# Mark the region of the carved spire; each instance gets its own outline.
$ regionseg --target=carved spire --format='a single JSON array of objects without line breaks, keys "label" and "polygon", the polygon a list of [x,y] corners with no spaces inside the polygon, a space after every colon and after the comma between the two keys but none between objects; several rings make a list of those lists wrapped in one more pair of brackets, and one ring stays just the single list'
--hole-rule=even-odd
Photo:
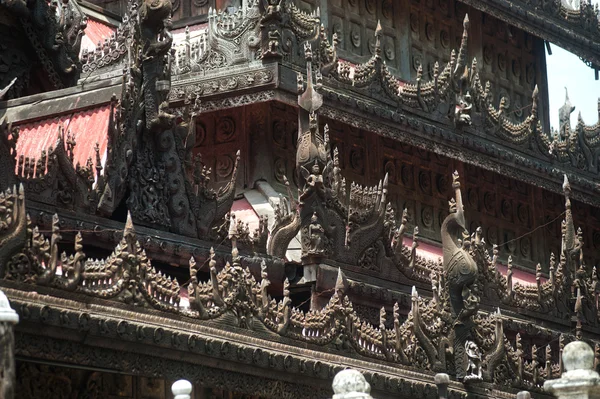
[{"label": "carved spire", "polygon": [[381,56],[381,38],[383,30],[381,24],[380,20],[378,20],[377,25],[375,32],[375,37],[376,39],[374,52],[377,58]]},{"label": "carved spire", "polygon": [[310,42],[305,42],[305,57],[307,65],[307,82],[305,91],[299,96],[298,103],[303,109],[310,113],[314,112],[320,108],[323,102],[322,95],[318,93],[313,85],[313,80],[316,77],[313,77],[312,64],[312,50]]},{"label": "carved spire", "polygon": [[341,268],[338,268],[338,272],[335,285],[335,293],[339,298],[343,298],[345,295],[347,290],[348,284],[346,277]]}]

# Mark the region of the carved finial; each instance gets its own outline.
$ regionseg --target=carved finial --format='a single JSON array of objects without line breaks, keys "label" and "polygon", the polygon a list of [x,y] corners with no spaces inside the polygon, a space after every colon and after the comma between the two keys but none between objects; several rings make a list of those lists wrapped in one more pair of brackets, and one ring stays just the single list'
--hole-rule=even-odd
[{"label": "carved finial", "polygon": [[470,22],[469,18],[468,13],[466,13],[463,21],[463,25],[464,29],[469,29],[470,26]]},{"label": "carved finial", "polygon": [[209,268],[212,268],[216,266],[215,253],[214,249],[215,248],[211,247],[209,253],[209,257],[210,259],[209,264]]},{"label": "carved finial", "polygon": [[338,296],[342,297],[345,295],[347,287],[347,281],[345,276],[341,269],[342,268],[338,268],[338,273],[335,286],[335,292]]},{"label": "carved finial", "polygon": [[190,274],[193,278],[195,272],[197,271],[198,267],[196,259],[192,256],[191,256],[189,260],[189,266]]},{"label": "carved finial", "polygon": [[267,279],[268,277],[267,267],[266,263],[264,259],[262,259],[261,264],[261,278],[263,279]]},{"label": "carved finial", "polygon": [[290,288],[289,290],[290,284],[289,280],[287,277],[284,281],[283,288],[283,296],[287,298],[289,298],[290,292]]},{"label": "carved finial", "polygon": [[452,188],[456,190],[456,189],[460,188],[459,174],[457,170],[455,170],[452,175],[452,180],[453,178],[452,184]]},{"label": "carved finial", "polygon": [[570,184],[567,176],[565,173],[564,177],[563,186],[562,186],[565,196],[569,196],[571,192],[571,189]]},{"label": "carved finial", "polygon": [[[299,106],[310,113],[315,111],[320,108],[323,102],[322,95],[316,91],[317,87],[313,86],[312,57],[312,50],[310,42],[305,42],[305,56],[307,63],[307,81],[306,90],[300,95],[298,100]],[[298,86],[299,89],[299,83]]]},{"label": "carved finial", "polygon": [[128,210],[126,222],[124,229],[124,233],[123,236],[126,237],[135,237],[135,231],[132,219],[131,212],[129,211]]},{"label": "carved finial", "polygon": [[305,58],[307,62],[311,62],[312,60],[312,48],[310,42],[306,41],[304,44],[304,48]]},{"label": "carved finial", "polygon": [[385,328],[386,318],[386,312],[385,307],[381,307],[380,312],[380,328],[383,329]]},{"label": "carved finial", "polygon": [[576,329],[575,336],[578,341],[581,341],[583,338],[582,328],[582,324],[581,320],[578,319],[577,321],[575,331]]}]

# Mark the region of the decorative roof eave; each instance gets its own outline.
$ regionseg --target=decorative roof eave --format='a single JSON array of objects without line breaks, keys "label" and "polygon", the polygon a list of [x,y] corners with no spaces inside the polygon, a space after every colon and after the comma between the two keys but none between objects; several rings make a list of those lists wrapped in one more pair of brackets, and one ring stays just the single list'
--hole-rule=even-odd
[{"label": "decorative roof eave", "polygon": [[[370,60],[361,64],[351,64],[339,58],[336,51],[337,37],[335,32],[330,43],[324,28],[321,29],[319,37],[320,41],[319,57],[323,76],[331,76],[331,81],[341,83],[342,87],[355,88],[367,88],[372,85],[379,85],[388,98],[401,107],[421,109],[426,112],[434,111],[441,103],[449,103],[451,109],[454,102],[454,93],[458,91],[460,77],[467,67],[468,30],[470,25],[468,15],[465,15],[463,26],[463,33],[458,53],[453,49],[450,55],[450,60],[441,71],[438,62],[434,65],[433,79],[427,82],[423,81],[423,71],[420,65],[417,71],[417,76],[415,82],[402,81],[393,75],[381,57],[381,25],[378,24],[375,34],[376,41],[374,53]],[[451,111],[450,116],[455,115]]]},{"label": "decorative roof eave", "polygon": [[[81,233],[75,236],[73,255],[59,254],[58,244],[61,239],[61,228],[58,216],[53,216],[51,237],[47,238],[27,221],[22,187],[0,194],[1,209],[11,209],[0,219],[6,226],[0,238],[0,274],[4,280],[36,286],[37,291],[61,297],[65,295],[87,301],[111,301],[116,308],[171,313],[200,326],[224,323],[247,330],[269,332],[282,339],[317,347],[335,348],[341,340],[342,346],[353,349],[351,357],[366,357],[392,364],[412,365],[427,372],[445,370],[445,333],[451,324],[447,281],[454,281],[445,270],[431,269],[430,279],[433,295],[431,300],[422,299],[413,287],[411,310],[407,321],[400,322],[398,304],[393,309],[394,328],[386,326],[386,309],[381,310],[379,328],[371,326],[357,314],[347,296],[347,280],[340,269],[332,298],[323,309],[304,312],[292,307],[288,281],[283,282],[283,300],[271,300],[267,288],[270,284],[267,265],[262,263],[260,284],[247,266],[242,265],[236,243],[241,237],[234,227],[228,232],[233,245],[230,262],[219,272],[212,250],[209,261],[210,281],[200,282],[198,272],[202,266],[192,257],[189,262],[190,277],[187,293],[183,292],[177,281],[155,269],[137,237],[132,221],[129,216],[119,242],[110,256],[99,260],[87,259],[83,249]],[[502,304],[524,308],[544,314],[547,306],[556,306],[559,314],[570,315],[571,289],[577,283],[577,302],[574,308],[578,318],[578,337],[582,332],[582,322],[592,327],[597,325],[596,301],[590,298],[598,295],[597,276],[594,271],[591,280],[585,276],[585,267],[582,262],[580,233],[572,225],[569,182],[565,179],[564,185],[566,214],[560,263],[550,265],[551,275],[546,283],[538,279],[537,287],[513,285],[510,262],[506,278],[496,270],[497,251],[491,256],[487,251],[479,229],[471,235],[463,235],[459,248],[444,241],[444,268],[449,255],[456,249],[480,269],[478,281],[490,295],[497,295]],[[494,323],[497,342],[480,343],[491,374],[483,377],[486,381],[493,381],[493,369],[498,361],[507,361],[511,369],[518,370],[517,383],[521,386],[538,385],[556,374],[550,350],[546,350],[546,368],[541,370],[534,350],[532,362],[523,362],[518,335],[515,350],[504,338],[501,314],[478,313],[475,308],[475,315],[470,323],[479,336],[492,336]],[[462,197],[457,172],[452,178],[456,199],[450,202],[451,213],[442,226],[442,233],[452,237],[451,219],[464,230]],[[313,239],[319,228],[308,228],[310,244],[305,254],[311,258],[327,255],[319,251],[321,241]],[[116,333],[122,335],[128,331],[120,319],[116,326]],[[301,98],[301,103],[310,109],[311,100]],[[311,176],[308,181],[318,183],[319,177]],[[57,323],[69,324],[61,316]],[[576,274],[570,273],[574,266],[578,269]],[[404,234],[401,225],[397,235]]]},{"label": "decorative roof eave", "polygon": [[578,170],[571,171],[567,168],[562,168],[550,160],[535,160],[529,155],[509,147],[504,143],[465,132],[457,132],[453,126],[446,125],[426,114],[421,112],[399,110],[386,104],[353,94],[349,95],[338,90],[332,90],[324,86],[322,90],[326,101],[319,111],[320,115],[390,138],[397,140],[489,170],[499,171],[508,176],[560,194],[563,175],[567,173],[574,188],[573,198],[591,205],[600,206],[600,201],[597,194],[600,189],[594,176],[586,176]]},{"label": "decorative roof eave", "polygon": [[[555,193],[562,193],[562,179],[566,172],[574,189],[572,198],[594,206],[600,206],[597,193],[600,189],[593,175],[576,169],[571,171],[568,166],[562,166],[551,158],[538,160],[501,140],[493,137],[485,138],[471,132],[468,127],[459,132],[450,124],[445,116],[432,114],[413,109],[398,108],[389,101],[371,98],[359,92],[348,88],[324,76],[322,91],[326,103],[318,110],[320,115],[403,142],[492,171],[500,171],[508,176],[532,185],[538,186]],[[296,93],[296,85],[289,82],[291,76],[295,76],[296,72],[287,66],[280,65],[276,90],[265,90],[242,94],[232,93],[230,98],[203,100],[199,108],[204,112],[237,107],[260,102],[277,101],[293,106],[297,105],[297,100],[292,93]]]},{"label": "decorative roof eave", "polygon": [[460,1],[481,11],[491,15],[509,24],[517,27],[535,36],[556,44],[575,54],[585,60],[597,69],[600,65],[600,32],[597,17],[594,21],[594,6],[585,1],[581,1],[581,11],[575,10],[568,10],[562,5],[560,0],[539,3],[539,8],[526,5],[524,0],[460,0]]},{"label": "decorative roof eave", "polygon": [[21,124],[26,122],[58,116],[109,103],[113,94],[120,95],[121,87],[122,77],[98,82],[87,81],[84,85],[19,98],[0,103],[0,109],[3,116],[10,122],[14,124]]},{"label": "decorative roof eave", "polygon": [[192,73],[184,75],[175,76],[172,82],[172,88],[168,98],[172,105],[186,100],[190,96],[204,99],[219,96],[230,96],[234,94],[241,94],[242,92],[264,90],[276,87],[279,81],[279,69],[277,63],[249,65],[234,67],[230,67],[225,70],[214,70],[207,73],[197,74]]},{"label": "decorative roof eave", "polygon": [[[73,364],[131,374],[130,360],[134,359],[138,367],[134,373],[166,378],[179,378],[182,371],[189,380],[203,379],[210,387],[217,373],[225,377],[220,381],[235,391],[270,398],[275,391],[265,380],[270,381],[274,371],[286,371],[278,374],[278,385],[292,386],[296,389],[285,390],[286,398],[295,399],[322,398],[321,386],[330,382],[333,375],[347,367],[358,369],[368,378],[374,391],[393,395],[410,392],[436,391],[433,373],[420,372],[370,359],[348,356],[342,353],[325,352],[314,346],[297,346],[287,339],[271,340],[257,337],[251,331],[229,326],[225,330],[220,322],[201,325],[172,317],[164,313],[146,309],[132,309],[104,301],[91,301],[89,309],[82,310],[76,296],[57,296],[50,290],[27,292],[21,284],[2,282],[2,289],[23,320],[16,328],[21,337],[16,343],[16,355],[26,354],[40,360],[63,361]],[[517,389],[500,389],[494,384],[484,384],[469,388],[469,392],[478,392],[482,395],[492,393],[496,398],[513,399]],[[89,340],[101,339],[104,344],[93,349],[94,356],[89,351],[90,346],[71,341],[68,337],[84,331]],[[449,391],[453,398],[466,398],[468,392],[461,383],[450,380]],[[47,328],[27,328],[36,325],[51,327],[63,332],[62,339],[44,335]],[[256,387],[243,378],[231,378],[232,373],[259,382]],[[229,365],[221,369],[215,368],[213,358]],[[244,372],[231,373],[231,369],[239,370],[239,364],[253,366],[244,368]],[[107,356],[98,356],[99,351]],[[123,344],[128,347],[123,352]],[[539,397],[547,397],[542,392]],[[260,386],[269,388],[263,391]],[[67,346],[69,350],[61,350]]]}]

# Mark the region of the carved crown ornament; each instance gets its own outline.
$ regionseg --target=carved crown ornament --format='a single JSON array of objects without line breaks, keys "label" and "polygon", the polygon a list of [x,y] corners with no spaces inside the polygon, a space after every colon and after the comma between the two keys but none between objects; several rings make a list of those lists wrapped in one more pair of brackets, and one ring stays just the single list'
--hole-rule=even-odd
[{"label": "carved crown ornament", "polygon": [[[529,357],[524,352],[520,332],[512,339],[504,333],[505,324],[513,326],[499,311],[488,313],[479,306],[487,298],[496,297],[503,306],[550,312],[545,306],[558,308],[578,319],[575,337],[555,332],[545,332],[551,341],[560,337],[560,350],[568,340],[583,338],[583,324],[593,325],[598,320],[596,271],[589,277],[581,260],[581,238],[572,225],[568,182],[565,182],[566,207],[561,262],[552,266],[549,280],[530,287],[512,284],[511,264],[505,277],[497,270],[495,255],[490,259],[479,230],[471,235],[465,232],[459,179],[456,173],[453,180],[455,196],[450,203],[451,212],[443,224],[444,248],[443,269],[432,271],[430,277],[432,297],[424,298],[413,288],[407,318],[402,317],[403,310],[397,303],[391,311],[383,307],[380,312],[379,325],[375,327],[357,315],[348,296],[348,280],[340,269],[331,298],[324,308],[306,312],[293,307],[290,295],[290,282],[285,280],[281,300],[274,300],[269,294],[269,274],[264,262],[259,280],[242,262],[238,252],[236,230],[231,230],[233,247],[230,262],[218,268],[213,252],[207,262],[208,280],[204,282],[199,271],[205,267],[191,258],[189,264],[190,279],[183,285],[154,267],[137,238],[131,216],[125,225],[122,238],[111,255],[103,259],[88,259],[85,254],[82,235],[77,233],[71,254],[59,252],[58,245],[62,238],[59,219],[54,217],[49,239],[29,222],[26,212],[23,187],[14,187],[0,194],[0,278],[14,288],[32,285],[43,287],[47,295],[60,295],[59,291],[71,292],[71,298],[82,296],[118,302],[133,309],[141,307],[182,316],[197,324],[208,320],[231,325],[251,333],[265,331],[290,339],[300,345],[307,343],[330,348],[347,356],[363,356],[425,372],[448,372],[467,385],[486,380],[507,388],[539,389],[545,380],[555,378],[561,372],[554,345],[548,342],[544,356],[540,356],[537,346],[531,347]],[[307,223],[315,224],[311,215]]]}]

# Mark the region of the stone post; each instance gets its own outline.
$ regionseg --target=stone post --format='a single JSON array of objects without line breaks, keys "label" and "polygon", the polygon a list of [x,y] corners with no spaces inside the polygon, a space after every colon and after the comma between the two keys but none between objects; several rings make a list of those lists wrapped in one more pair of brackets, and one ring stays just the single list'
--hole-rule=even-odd
[{"label": "stone post", "polygon": [[191,399],[192,386],[191,382],[186,380],[182,379],[177,381],[172,384],[171,390],[174,396],[174,399]]},{"label": "stone post", "polygon": [[371,388],[369,382],[368,384],[363,375],[359,371],[352,369],[346,369],[337,373],[333,380],[332,387],[334,392],[333,399],[373,399],[370,393]]},{"label": "stone post", "polygon": [[449,375],[444,373],[439,373],[435,375],[434,380],[435,383],[438,388],[438,395],[439,399],[447,399],[448,397],[448,385],[450,381]]},{"label": "stone post", "polygon": [[19,320],[17,313],[11,308],[8,300],[5,294],[0,289],[0,398],[7,399],[13,399],[14,395],[15,373],[14,344],[14,338],[13,327]]},{"label": "stone post", "polygon": [[563,350],[562,359],[564,370],[560,379],[551,380],[544,382],[544,389],[554,395],[559,399],[600,399],[600,376],[597,372],[593,370],[594,362],[594,351],[589,345],[582,341],[575,341],[566,345]]}]

